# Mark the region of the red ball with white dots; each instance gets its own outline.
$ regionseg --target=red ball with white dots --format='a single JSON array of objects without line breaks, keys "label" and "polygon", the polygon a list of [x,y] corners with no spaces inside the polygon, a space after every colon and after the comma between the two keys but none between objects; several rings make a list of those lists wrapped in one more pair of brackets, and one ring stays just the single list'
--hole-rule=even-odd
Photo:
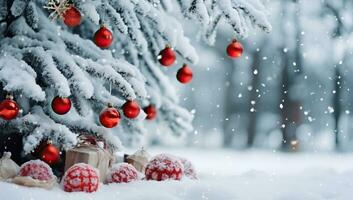
[{"label": "red ball with white dots", "polygon": [[127,183],[138,180],[138,172],[134,166],[130,164],[126,163],[120,163],[113,166],[108,173],[107,178],[107,182],[110,183]]},{"label": "red ball with white dots", "polygon": [[56,177],[53,174],[52,170],[48,164],[40,160],[32,160],[25,163],[20,167],[19,176],[28,176],[34,179],[44,181],[52,180],[52,179]]},{"label": "red ball with white dots", "polygon": [[173,156],[166,154],[160,154],[151,159],[151,160],[147,165],[145,171],[145,175],[147,180],[154,180],[158,181],[171,180],[179,180],[183,177],[184,171],[183,166],[179,160]]},{"label": "red ball with white dots", "polygon": [[194,165],[193,166],[192,162],[185,158],[181,158],[179,159],[182,164],[183,164],[184,170],[184,175],[189,178],[192,179],[198,179],[197,176],[197,175]]},{"label": "red ball with white dots", "polygon": [[65,173],[63,179],[63,183],[64,191],[69,192],[87,192],[89,193],[97,191],[99,186],[99,173],[96,169],[91,166],[87,164],[82,163],[78,163],[70,167]]}]

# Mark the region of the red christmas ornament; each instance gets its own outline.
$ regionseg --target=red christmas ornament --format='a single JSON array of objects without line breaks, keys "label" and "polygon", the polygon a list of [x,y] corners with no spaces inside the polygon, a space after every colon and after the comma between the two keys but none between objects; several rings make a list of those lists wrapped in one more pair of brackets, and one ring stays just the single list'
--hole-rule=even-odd
[{"label": "red christmas ornament", "polygon": [[183,166],[184,170],[184,175],[189,178],[192,179],[198,179],[197,176],[197,175],[194,165],[191,163],[192,162],[184,158],[181,158],[179,159]]},{"label": "red christmas ornament", "polygon": [[130,164],[126,163],[120,163],[113,166],[108,173],[107,178],[107,182],[110,183],[127,183],[138,180],[138,172],[134,166]]},{"label": "red christmas ornament", "polygon": [[159,62],[164,66],[169,66],[173,65],[176,59],[176,54],[173,49],[169,46],[168,45],[161,51],[160,52],[158,58]]},{"label": "red christmas ornament", "polygon": [[74,27],[80,24],[81,20],[81,14],[78,9],[77,9],[73,6],[71,6],[63,13],[62,17],[65,24],[70,27]]},{"label": "red christmas ornament", "polygon": [[157,114],[157,110],[155,106],[154,105],[150,105],[144,108],[144,112],[147,114],[146,118],[147,120],[151,120],[155,119],[155,118]]},{"label": "red christmas ornament", "polygon": [[19,176],[28,176],[34,179],[45,181],[51,180],[55,177],[53,174],[52,170],[49,165],[44,162],[40,160],[32,160],[25,163],[20,167]]},{"label": "red christmas ornament", "polygon": [[60,159],[60,152],[58,148],[49,141],[50,142],[43,142],[43,143],[39,145],[38,150],[37,148],[36,153],[38,153],[39,158],[45,162],[50,165],[58,163],[58,162]]},{"label": "red christmas ornament", "polygon": [[193,77],[193,73],[191,69],[188,65],[184,64],[183,67],[178,70],[177,75],[177,80],[181,83],[185,84],[190,82],[191,81]]},{"label": "red christmas ornament", "polygon": [[83,163],[79,163],[70,167],[65,173],[63,177],[63,183],[64,191],[69,192],[90,192],[88,193],[94,192],[98,190],[99,182],[99,174],[97,170],[91,166],[87,164]]},{"label": "red christmas ornament", "polygon": [[168,180],[180,180],[183,176],[184,170],[182,165],[179,160],[175,158],[172,156],[165,154],[160,154],[152,158],[152,159],[147,165],[145,171],[145,175],[147,180],[155,180],[159,181]]},{"label": "red christmas ornament", "polygon": [[243,52],[243,47],[241,43],[239,43],[236,39],[232,39],[234,40],[228,45],[227,49],[227,53],[229,57],[233,58],[237,58],[241,56]]},{"label": "red christmas ornament", "polygon": [[15,119],[19,112],[19,107],[17,103],[13,100],[13,96],[9,95],[7,95],[5,100],[0,103],[0,117],[1,117],[6,120],[10,120]]},{"label": "red christmas ornament", "polygon": [[133,101],[128,101],[123,105],[123,109],[124,115],[128,118],[132,119],[137,117],[138,116],[140,112],[140,108],[138,103],[136,101],[132,100]]},{"label": "red christmas ornament", "polygon": [[120,120],[120,114],[118,110],[114,108],[111,104],[108,104],[108,108],[105,108],[100,114],[99,118],[100,122],[104,127],[108,128],[112,128],[118,125],[118,124]]},{"label": "red christmas ornament", "polygon": [[65,97],[60,97],[58,96],[53,99],[51,106],[54,112],[59,115],[63,115],[70,111],[71,107],[71,100],[69,98]]},{"label": "red christmas ornament", "polygon": [[113,35],[111,31],[107,28],[105,26],[101,26],[99,30],[97,30],[94,36],[94,41],[97,46],[103,48],[108,48],[111,44],[113,40]]}]

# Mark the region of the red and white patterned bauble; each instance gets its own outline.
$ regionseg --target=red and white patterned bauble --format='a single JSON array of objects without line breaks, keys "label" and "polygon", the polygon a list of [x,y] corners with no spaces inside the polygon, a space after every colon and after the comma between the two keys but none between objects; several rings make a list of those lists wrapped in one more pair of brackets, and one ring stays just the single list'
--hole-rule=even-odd
[{"label": "red and white patterned bauble", "polygon": [[146,167],[145,171],[145,175],[147,180],[155,180],[159,181],[168,180],[180,180],[183,176],[184,171],[183,166],[179,160],[173,156],[166,154],[159,154],[150,160]]},{"label": "red and white patterned bauble", "polygon": [[108,173],[107,178],[107,182],[110,183],[127,183],[138,180],[138,172],[134,166],[128,163],[120,163],[113,166],[112,167]]},{"label": "red and white patterned bauble", "polygon": [[166,49],[161,50],[158,56],[158,59],[161,65],[162,64],[164,66],[168,67],[174,64],[174,63],[176,59],[176,54],[174,50],[168,45],[164,48]]},{"label": "red and white patterned bauble", "polygon": [[63,186],[65,191],[68,192],[89,192],[89,193],[97,191],[99,186],[99,173],[96,169],[89,165],[84,163],[79,163],[70,167],[65,173],[63,177]]},{"label": "red and white patterned bauble", "polygon": [[51,180],[55,177],[53,174],[52,170],[48,164],[40,160],[32,160],[25,163],[20,167],[19,176],[28,176],[34,179],[45,181]]},{"label": "red and white patterned bauble", "polygon": [[184,175],[189,178],[192,179],[198,179],[197,176],[197,175],[194,165],[190,162],[192,161],[187,160],[186,158],[182,158],[180,157],[179,159],[180,161],[183,165],[184,171]]}]

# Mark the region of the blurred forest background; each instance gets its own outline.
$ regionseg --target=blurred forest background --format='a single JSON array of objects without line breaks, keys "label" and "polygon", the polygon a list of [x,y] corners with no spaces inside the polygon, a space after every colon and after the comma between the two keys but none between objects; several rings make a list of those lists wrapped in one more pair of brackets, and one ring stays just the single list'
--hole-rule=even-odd
[{"label": "blurred forest background", "polygon": [[[193,66],[194,78],[191,84],[183,86],[175,82],[180,91],[182,104],[190,110],[195,113],[194,125],[195,129],[193,133],[184,138],[183,143],[179,140],[173,140],[161,131],[154,131],[149,138],[152,144],[170,144],[204,147],[222,147],[238,149],[259,148],[287,151],[348,151],[353,150],[352,87],[353,81],[351,77],[353,73],[353,0],[266,0],[265,4],[269,10],[273,31],[268,34],[254,31],[247,39],[237,38],[244,46],[245,52],[240,59],[233,60],[227,57],[225,49],[234,36],[229,26],[224,26],[218,35],[215,46],[210,47],[195,39],[194,44],[199,51],[200,61],[197,66]],[[197,27],[184,23],[189,35],[197,35]],[[171,77],[176,72],[168,70]]]}]

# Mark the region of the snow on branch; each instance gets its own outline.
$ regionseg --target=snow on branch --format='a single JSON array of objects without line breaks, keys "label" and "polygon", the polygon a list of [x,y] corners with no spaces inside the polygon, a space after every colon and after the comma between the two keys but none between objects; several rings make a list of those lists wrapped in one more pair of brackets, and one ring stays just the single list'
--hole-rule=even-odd
[{"label": "snow on branch", "polygon": [[235,34],[241,37],[246,37],[250,29],[253,25],[258,27],[266,32],[270,32],[272,28],[270,23],[269,23],[266,9],[260,0],[213,0],[211,1],[199,0],[178,0],[179,5],[185,16],[190,18],[195,19],[200,23],[203,28],[203,33],[206,40],[211,44],[215,43],[214,42],[217,26],[221,22],[223,21],[231,26],[235,32]]},{"label": "snow on branch", "polygon": [[16,121],[17,126],[27,128],[33,126],[34,128],[31,134],[28,134],[24,141],[24,149],[25,153],[29,153],[37,147],[40,142],[44,139],[50,139],[55,143],[62,144],[64,149],[71,148],[76,142],[76,135],[68,128],[65,125],[57,123],[51,119],[48,115],[45,114],[41,107],[36,106],[32,108],[31,113],[29,113],[23,117],[17,120]]},{"label": "snow on branch", "polygon": [[0,57],[0,79],[4,85],[3,90],[10,91],[18,91],[24,94],[24,95],[37,101],[44,101],[46,96],[44,91],[41,88],[36,82],[36,78],[37,76],[35,72],[28,64],[9,55],[5,55]]}]

